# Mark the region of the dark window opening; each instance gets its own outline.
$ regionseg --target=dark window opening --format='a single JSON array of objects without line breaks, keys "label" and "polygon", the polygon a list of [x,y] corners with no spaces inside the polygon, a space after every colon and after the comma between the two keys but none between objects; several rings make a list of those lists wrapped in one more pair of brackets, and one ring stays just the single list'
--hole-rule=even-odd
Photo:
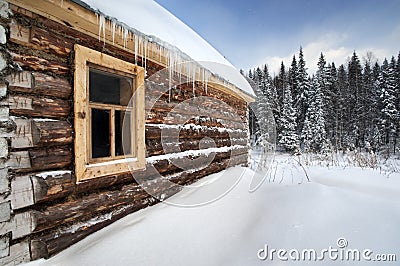
[{"label": "dark window opening", "polygon": [[109,73],[96,69],[91,68],[89,72],[89,98],[90,102],[127,106],[132,96],[132,86],[133,78],[126,77],[114,74]]},{"label": "dark window opening", "polygon": [[92,158],[98,158],[107,157],[111,156],[110,149],[110,111],[97,109],[92,109],[91,113],[92,117],[91,121],[92,131],[91,141],[92,143]]}]

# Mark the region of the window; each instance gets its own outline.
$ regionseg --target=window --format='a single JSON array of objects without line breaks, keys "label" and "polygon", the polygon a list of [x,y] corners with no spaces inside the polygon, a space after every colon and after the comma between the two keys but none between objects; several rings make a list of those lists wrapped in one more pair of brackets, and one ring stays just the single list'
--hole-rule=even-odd
[{"label": "window", "polygon": [[145,168],[144,124],[145,120],[144,107],[144,68],[76,44],[75,52],[74,110],[76,135],[75,140],[75,170],[78,182],[98,177],[117,174]]}]

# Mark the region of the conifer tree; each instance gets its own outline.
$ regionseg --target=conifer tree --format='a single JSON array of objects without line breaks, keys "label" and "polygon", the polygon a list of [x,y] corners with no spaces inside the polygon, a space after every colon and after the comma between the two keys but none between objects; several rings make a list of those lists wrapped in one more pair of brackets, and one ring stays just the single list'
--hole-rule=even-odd
[{"label": "conifer tree", "polygon": [[370,60],[366,60],[364,65],[363,74],[363,86],[366,93],[365,98],[365,107],[366,115],[365,134],[366,148],[375,151],[378,149],[380,140],[378,126],[380,110],[378,105],[379,99],[379,95],[376,89],[375,84],[374,74],[370,64]]},{"label": "conifer tree", "polygon": [[348,105],[348,129],[349,134],[350,148],[359,148],[363,146],[364,144],[365,112],[365,93],[363,92],[362,81],[362,69],[360,61],[355,51],[354,51],[349,63],[348,70],[348,80],[349,86],[347,95],[349,100]]},{"label": "conifer tree", "polygon": [[326,127],[328,140],[337,148],[339,141],[338,135],[339,127],[339,122],[340,96],[338,86],[338,76],[336,67],[333,61],[327,70],[328,74],[328,86],[327,93],[329,96],[325,111],[326,115]]},{"label": "conifer tree", "polygon": [[297,134],[296,113],[295,109],[293,107],[293,102],[291,94],[291,89],[289,85],[286,85],[284,97],[283,101],[282,112],[280,119],[281,128],[281,132],[279,136],[279,144],[283,146],[287,152],[299,152],[299,139]]},{"label": "conifer tree", "polygon": [[298,68],[296,58],[294,54],[291,65],[289,69],[288,76],[288,81],[291,88],[291,90],[293,98],[296,98],[299,93],[298,88]]},{"label": "conifer tree", "polygon": [[382,65],[381,71],[379,77],[380,98],[382,107],[381,113],[380,124],[380,128],[384,144],[386,145],[387,153],[390,154],[390,149],[392,145],[395,149],[395,135],[397,127],[396,123],[398,120],[398,111],[396,107],[396,101],[395,88],[396,86],[394,64],[392,59],[390,66],[386,58]]},{"label": "conifer tree", "polygon": [[304,146],[304,151],[309,152],[327,152],[329,147],[328,146],[328,142],[326,136],[325,125],[325,121],[323,109],[323,95],[317,78],[313,77],[311,85],[309,91],[308,102],[308,106],[302,132],[302,138]]},{"label": "conifer tree", "polygon": [[337,85],[338,93],[337,91],[338,97],[338,105],[337,110],[335,110],[338,114],[338,131],[337,133],[338,145],[337,149],[341,150],[347,148],[348,144],[347,135],[347,117],[348,103],[347,99],[348,83],[347,73],[343,64],[340,65],[338,70]]},{"label": "conifer tree", "polygon": [[302,130],[304,121],[305,121],[305,117],[307,109],[307,96],[309,88],[309,77],[307,71],[306,64],[303,53],[302,47],[300,47],[298,64],[297,71],[298,71],[297,80],[298,91],[294,94],[294,105],[297,112],[297,124],[298,128],[297,128],[299,135]]}]

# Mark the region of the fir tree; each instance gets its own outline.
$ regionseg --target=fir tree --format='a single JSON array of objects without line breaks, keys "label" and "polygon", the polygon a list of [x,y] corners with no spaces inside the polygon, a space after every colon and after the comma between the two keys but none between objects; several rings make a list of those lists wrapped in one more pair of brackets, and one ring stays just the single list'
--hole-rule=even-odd
[{"label": "fir tree", "polygon": [[285,89],[285,93],[283,101],[282,112],[280,119],[281,128],[281,132],[279,136],[279,144],[283,146],[286,151],[293,152],[299,152],[299,141],[297,133],[296,115],[296,111],[293,107],[293,102],[291,94],[291,90],[288,84]]},{"label": "fir tree", "polygon": [[297,128],[299,135],[302,130],[304,121],[305,121],[305,117],[307,109],[307,96],[309,88],[309,79],[303,53],[302,47],[300,47],[298,65],[297,70],[298,74],[297,77],[297,81],[298,91],[294,95],[294,104],[297,114],[297,122],[298,128]]},{"label": "fir tree", "polygon": [[347,73],[343,64],[338,68],[337,84],[337,88],[338,92],[337,91],[338,99],[337,110],[334,111],[338,114],[337,122],[338,126],[337,133],[338,144],[337,149],[341,150],[348,146],[346,126],[347,124],[347,112],[348,106],[347,108],[348,101],[346,100],[348,88],[348,82]]},{"label": "fir tree", "polygon": [[328,142],[326,136],[325,125],[325,121],[323,109],[323,96],[318,80],[314,77],[312,80],[312,84],[310,87],[308,99],[309,99],[304,125],[302,132],[302,138],[305,152],[327,152],[329,147],[328,146]]},{"label": "fir tree", "polygon": [[396,84],[395,77],[395,73],[393,59],[390,65],[386,59],[385,59],[382,65],[381,72],[379,78],[379,87],[381,91],[380,98],[382,106],[380,123],[380,127],[383,141],[387,148],[388,155],[390,152],[390,148],[392,145],[395,149],[395,135],[397,127],[398,115],[398,111],[396,107],[396,99],[395,90]]},{"label": "fir tree", "polygon": [[327,93],[329,96],[325,111],[326,113],[326,122],[327,136],[331,143],[333,143],[336,149],[338,146],[339,140],[338,136],[339,126],[339,118],[340,98],[338,86],[338,76],[336,66],[332,61],[332,65],[328,66],[327,72],[328,80],[327,84],[328,86]]},{"label": "fir tree", "polygon": [[366,144],[366,148],[372,149],[375,152],[378,148],[380,140],[379,135],[379,131],[377,126],[379,121],[379,117],[380,111],[378,103],[379,101],[379,95],[376,89],[375,84],[374,74],[370,64],[371,60],[366,60],[363,71],[363,86],[366,93],[365,98],[366,109],[365,107],[366,114],[365,135]]},{"label": "fir tree", "polygon": [[250,80],[253,80],[253,74],[250,68],[249,72],[248,77]]},{"label": "fir tree", "polygon": [[355,51],[354,51],[348,66],[348,84],[349,86],[347,95],[349,100],[348,105],[348,124],[347,126],[349,134],[349,144],[350,148],[359,148],[364,145],[365,113],[365,93],[363,92],[362,81],[362,69],[360,61]]},{"label": "fir tree", "polygon": [[288,81],[291,88],[291,91],[294,98],[296,98],[299,93],[298,84],[298,68],[296,58],[294,54],[292,61],[292,63],[289,69],[288,76]]}]

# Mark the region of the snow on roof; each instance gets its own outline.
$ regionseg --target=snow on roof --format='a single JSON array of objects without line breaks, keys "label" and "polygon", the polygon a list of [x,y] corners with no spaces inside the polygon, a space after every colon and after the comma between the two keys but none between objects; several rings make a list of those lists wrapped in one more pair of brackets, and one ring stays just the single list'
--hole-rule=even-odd
[{"label": "snow on roof", "polygon": [[255,96],[254,92],[250,85],[235,67],[227,60],[213,47],[194,31],[180,20],[153,0],[121,0],[115,1],[93,0],[72,0],[77,3],[112,18],[116,18],[120,24],[130,27],[150,37],[154,37],[176,47],[181,51],[210,71],[236,86],[250,96]]}]

